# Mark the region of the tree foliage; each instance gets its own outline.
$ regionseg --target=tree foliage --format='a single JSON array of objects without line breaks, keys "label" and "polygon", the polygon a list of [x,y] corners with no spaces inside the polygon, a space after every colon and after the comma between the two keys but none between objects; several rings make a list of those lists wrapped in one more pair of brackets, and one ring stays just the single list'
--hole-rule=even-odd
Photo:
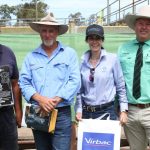
[{"label": "tree foliage", "polygon": [[[27,2],[23,4],[17,5],[16,8],[16,16],[19,20],[19,18],[24,18],[28,20],[29,18],[29,20],[38,17],[36,18],[41,18],[45,16],[48,8],[48,5],[40,1],[37,1],[37,8],[36,10],[36,5],[35,0],[33,0],[29,3],[27,3]],[[36,11],[37,9],[37,13]]]},{"label": "tree foliage", "polygon": [[27,0],[30,2],[25,2],[24,4],[20,4],[16,6],[9,6],[6,4],[0,6],[0,18],[3,19],[11,19],[13,14],[14,15],[15,15],[17,19],[23,18],[27,20],[28,20],[38,17],[36,18],[41,18],[45,16],[48,9],[48,5],[47,4],[42,2],[42,0]]},{"label": "tree foliage", "polygon": [[13,6],[11,7],[6,4],[2,5],[0,7],[0,25],[3,26],[4,26],[8,23],[10,23],[9,20],[13,17],[11,17],[15,9],[15,7]]},{"label": "tree foliage", "polygon": [[74,14],[71,13],[68,17],[70,19],[68,20],[75,23],[75,25],[80,25],[80,21],[82,17],[82,14],[79,12],[78,12]]},{"label": "tree foliage", "polygon": [[68,17],[71,19],[77,19],[83,16],[82,15],[80,12],[78,12],[74,14],[71,13]]},{"label": "tree foliage", "polygon": [[89,18],[89,25],[95,23],[96,23],[97,19],[97,18],[96,14],[91,14]]},{"label": "tree foliage", "polygon": [[11,13],[12,15],[15,9],[15,7],[13,6],[11,7],[6,4],[2,5],[0,7],[0,18],[3,19],[11,19]]}]

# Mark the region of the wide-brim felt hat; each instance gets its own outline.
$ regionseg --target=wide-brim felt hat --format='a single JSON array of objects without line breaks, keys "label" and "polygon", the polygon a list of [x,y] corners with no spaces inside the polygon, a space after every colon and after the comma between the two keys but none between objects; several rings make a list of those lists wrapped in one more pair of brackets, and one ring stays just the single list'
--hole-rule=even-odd
[{"label": "wide-brim felt hat", "polygon": [[59,28],[58,34],[61,35],[67,32],[68,30],[68,25],[64,24],[61,24],[55,19],[53,14],[51,13],[49,13],[46,17],[42,18],[39,22],[35,22],[29,23],[30,26],[34,31],[39,32],[40,32],[40,27],[41,25],[52,26],[58,26]]},{"label": "wide-brim felt hat", "polygon": [[144,6],[140,8],[138,13],[136,14],[127,14],[125,17],[125,21],[128,26],[132,29],[134,30],[135,26],[135,24],[136,20],[142,18],[146,18],[150,19],[150,5],[146,5],[148,6]]}]

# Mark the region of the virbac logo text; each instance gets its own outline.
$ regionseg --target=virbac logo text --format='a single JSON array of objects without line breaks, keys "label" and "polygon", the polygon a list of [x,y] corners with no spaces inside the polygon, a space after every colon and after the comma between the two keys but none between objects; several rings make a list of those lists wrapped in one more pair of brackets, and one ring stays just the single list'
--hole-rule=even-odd
[{"label": "virbac logo text", "polygon": [[85,139],[86,143],[88,144],[101,145],[105,145],[109,146],[113,143],[110,141],[102,141],[98,139],[86,138]]},{"label": "virbac logo text", "polygon": [[84,132],[83,135],[82,146],[82,150],[100,150],[98,149],[107,150],[114,150],[114,134],[108,133],[98,133]]}]

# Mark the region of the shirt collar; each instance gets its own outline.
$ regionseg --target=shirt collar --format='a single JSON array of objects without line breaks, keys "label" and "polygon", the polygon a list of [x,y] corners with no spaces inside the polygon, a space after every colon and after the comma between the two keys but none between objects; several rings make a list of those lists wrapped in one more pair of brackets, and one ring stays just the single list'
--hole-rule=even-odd
[{"label": "shirt collar", "polygon": [[[82,62],[86,64],[88,64],[90,56],[90,52],[91,52],[89,49],[88,52],[87,50],[81,58]],[[101,49],[101,54],[100,59],[103,59],[101,58],[106,57],[107,53],[105,49]]]},{"label": "shirt collar", "polygon": [[[40,46],[33,51],[33,53],[37,53],[42,54],[47,56],[47,55],[42,47],[42,43]],[[66,48],[58,41],[58,46],[54,51],[53,53],[56,53],[60,51],[62,51]]]},{"label": "shirt collar", "polygon": [[[148,40],[143,43],[147,44],[149,47],[150,45],[150,40]],[[138,44],[139,42],[136,38],[134,41],[133,39],[133,43]]]}]

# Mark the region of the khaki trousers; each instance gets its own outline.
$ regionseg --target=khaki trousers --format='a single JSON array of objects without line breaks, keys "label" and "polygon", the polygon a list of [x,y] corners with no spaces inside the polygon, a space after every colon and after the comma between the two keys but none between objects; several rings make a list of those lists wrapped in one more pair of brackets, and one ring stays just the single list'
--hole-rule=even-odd
[{"label": "khaki trousers", "polygon": [[129,143],[130,147],[130,150],[145,150],[149,142],[150,145],[150,107],[148,108],[141,109],[137,107],[129,105],[128,120],[127,124],[124,127],[125,134]]}]

